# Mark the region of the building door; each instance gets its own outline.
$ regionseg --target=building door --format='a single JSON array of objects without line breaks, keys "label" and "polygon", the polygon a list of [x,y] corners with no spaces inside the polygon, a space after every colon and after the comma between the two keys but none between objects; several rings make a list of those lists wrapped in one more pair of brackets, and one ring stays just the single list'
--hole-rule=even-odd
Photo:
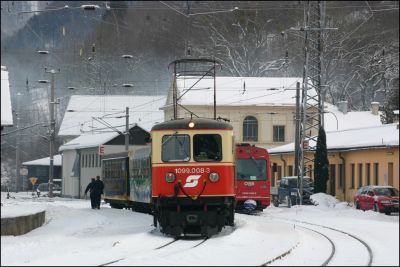
[{"label": "building door", "polygon": [[329,176],[330,182],[330,194],[333,196],[337,195],[336,194],[336,165],[334,164],[330,164],[330,169],[329,173],[330,177]]}]

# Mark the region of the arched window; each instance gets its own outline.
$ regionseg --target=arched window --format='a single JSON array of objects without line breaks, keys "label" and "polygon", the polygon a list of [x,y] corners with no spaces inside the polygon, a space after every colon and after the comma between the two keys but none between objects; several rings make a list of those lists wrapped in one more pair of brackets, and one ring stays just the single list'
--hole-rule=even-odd
[{"label": "arched window", "polygon": [[252,116],[248,116],[244,119],[243,124],[243,141],[258,141],[258,123],[256,118]]}]

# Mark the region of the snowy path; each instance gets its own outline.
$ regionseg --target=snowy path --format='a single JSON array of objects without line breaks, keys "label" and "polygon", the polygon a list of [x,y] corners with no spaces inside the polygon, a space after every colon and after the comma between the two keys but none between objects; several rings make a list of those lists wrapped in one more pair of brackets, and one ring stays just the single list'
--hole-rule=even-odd
[{"label": "snowy path", "polygon": [[[368,252],[359,242],[344,234],[316,226],[300,223],[299,221],[309,222],[322,225],[351,233],[360,238],[370,245],[374,256],[372,265],[399,265],[399,215],[389,216],[372,212],[361,212],[345,205],[336,205],[335,207],[309,206],[286,208],[269,207],[258,216],[235,214],[235,227],[225,227],[222,232],[208,239],[200,245],[203,239],[179,240],[159,249],[155,249],[175,239],[165,236],[152,226],[152,219],[150,215],[124,210],[111,209],[107,205],[98,210],[91,210],[89,201],[59,198],[34,200],[26,196],[7,200],[2,197],[2,214],[9,207],[17,207],[25,212],[42,208],[46,210],[46,224],[22,236],[1,236],[1,265],[106,265],[138,265],[142,266],[167,265],[175,266],[194,265],[228,265],[232,266],[259,265],[269,262],[269,265],[321,265],[330,255],[332,245],[327,239],[312,230],[322,233],[334,241],[336,251],[329,265],[368,265]],[[289,251],[283,258],[275,259]]]}]

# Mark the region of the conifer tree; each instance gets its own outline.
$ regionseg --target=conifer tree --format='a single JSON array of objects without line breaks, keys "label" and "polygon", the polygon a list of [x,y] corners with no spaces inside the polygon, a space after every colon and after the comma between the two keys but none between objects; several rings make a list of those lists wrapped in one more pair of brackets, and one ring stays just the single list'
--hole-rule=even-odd
[{"label": "conifer tree", "polygon": [[329,178],[329,163],[327,153],[326,136],[324,128],[320,127],[318,135],[317,146],[315,155],[314,168],[314,179],[315,177],[314,186],[314,193],[318,193],[321,192],[326,193],[327,189],[327,181]]}]

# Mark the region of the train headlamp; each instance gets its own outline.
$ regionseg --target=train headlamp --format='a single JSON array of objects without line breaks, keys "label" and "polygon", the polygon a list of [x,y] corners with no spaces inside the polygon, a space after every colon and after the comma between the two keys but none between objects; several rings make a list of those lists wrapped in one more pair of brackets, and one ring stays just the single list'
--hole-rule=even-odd
[{"label": "train headlamp", "polygon": [[189,129],[190,128],[194,128],[195,124],[193,121],[190,121],[188,124]]},{"label": "train headlamp", "polygon": [[170,183],[174,182],[176,177],[174,173],[171,173],[169,172],[165,174],[165,180],[169,183]]},{"label": "train headlamp", "polygon": [[219,174],[214,172],[213,172],[209,174],[209,180],[212,182],[217,182],[219,179]]}]

